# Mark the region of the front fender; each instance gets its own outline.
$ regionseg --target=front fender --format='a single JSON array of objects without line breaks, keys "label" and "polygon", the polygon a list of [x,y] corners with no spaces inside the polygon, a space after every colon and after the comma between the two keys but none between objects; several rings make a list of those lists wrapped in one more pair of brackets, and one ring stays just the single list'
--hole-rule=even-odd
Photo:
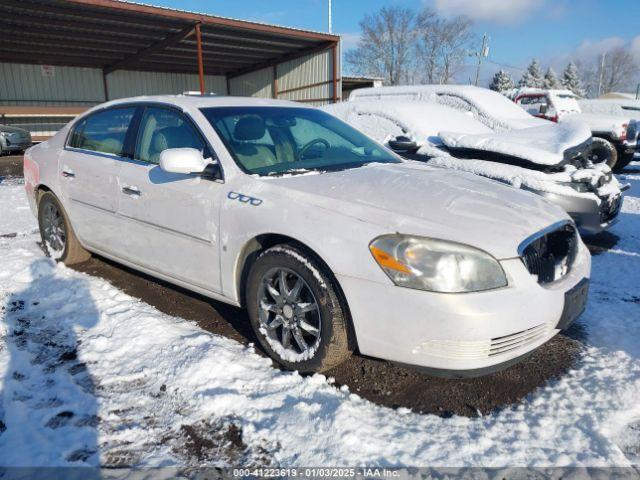
[{"label": "front fender", "polygon": [[256,239],[269,235],[277,235],[294,240],[315,252],[329,268],[335,276],[340,275],[350,276],[388,283],[388,278],[373,260],[368,248],[369,243],[380,234],[392,232],[382,231],[380,227],[342,215],[337,212],[295,202],[277,195],[264,195],[263,192],[249,191],[241,193],[263,201],[257,205],[224,197],[220,211],[220,244],[222,287],[223,295],[240,303],[240,290],[238,284],[247,255],[256,248]]}]

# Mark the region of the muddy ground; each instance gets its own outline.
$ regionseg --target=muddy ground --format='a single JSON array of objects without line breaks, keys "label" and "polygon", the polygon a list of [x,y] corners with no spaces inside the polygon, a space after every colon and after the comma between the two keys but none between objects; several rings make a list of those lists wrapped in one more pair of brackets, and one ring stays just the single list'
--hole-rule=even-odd
[{"label": "muddy ground", "polygon": [[[520,363],[503,371],[479,378],[458,380],[435,377],[410,368],[356,354],[350,360],[326,373],[327,377],[334,377],[337,385],[347,385],[351,391],[373,402],[394,408],[407,407],[416,412],[431,413],[446,417],[453,415],[476,416],[507,407],[520,401],[537,388],[560,376],[576,364],[582,344],[583,332],[578,321],[569,332],[557,336]],[[74,269],[103,278],[132,296],[139,298],[165,313],[194,321],[201,327],[209,332],[226,336],[244,344],[253,343],[259,353],[263,354],[252,330],[245,311],[201,296],[132,270],[100,257],[94,257]],[[21,157],[0,157],[0,175],[22,175]],[[606,238],[595,250],[609,249],[613,239]]]}]

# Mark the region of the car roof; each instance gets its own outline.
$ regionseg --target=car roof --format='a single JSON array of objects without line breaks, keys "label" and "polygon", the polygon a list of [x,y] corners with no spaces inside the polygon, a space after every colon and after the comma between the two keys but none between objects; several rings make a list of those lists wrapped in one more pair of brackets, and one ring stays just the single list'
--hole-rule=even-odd
[{"label": "car roof", "polygon": [[370,87],[356,90],[351,93],[350,99],[354,100],[360,97],[374,96],[384,94],[403,94],[441,92],[445,93],[454,92],[465,92],[483,90],[482,88],[471,85],[446,85],[435,84],[431,85],[419,85],[397,86]]},{"label": "car roof", "polygon": [[261,106],[276,106],[294,108],[309,108],[308,106],[302,105],[291,101],[249,97],[207,95],[155,95],[151,96],[142,96],[123,98],[106,102],[96,106],[92,110],[107,108],[123,104],[140,103],[160,103],[177,106],[183,109],[197,109],[211,107],[218,107]]}]

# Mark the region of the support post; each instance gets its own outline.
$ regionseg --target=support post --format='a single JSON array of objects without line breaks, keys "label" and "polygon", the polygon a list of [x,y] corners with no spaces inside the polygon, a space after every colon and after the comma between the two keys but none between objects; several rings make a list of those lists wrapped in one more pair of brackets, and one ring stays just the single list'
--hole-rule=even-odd
[{"label": "support post", "polygon": [[102,73],[103,85],[104,96],[104,100],[107,101],[109,100],[109,95],[107,77],[107,72],[103,69]]},{"label": "support post", "polygon": [[200,25],[198,22],[195,27],[197,46],[198,69],[200,92],[202,96],[205,92],[204,73],[203,58],[201,32]]},{"label": "support post", "polygon": [[332,76],[333,74],[332,81],[332,88],[333,92],[332,97],[333,103],[338,103],[338,74],[337,47],[338,43],[334,43],[332,47],[332,71],[333,69]]},{"label": "support post", "polygon": [[279,92],[278,83],[277,68],[277,64],[273,66],[273,97],[274,99],[278,99]]}]

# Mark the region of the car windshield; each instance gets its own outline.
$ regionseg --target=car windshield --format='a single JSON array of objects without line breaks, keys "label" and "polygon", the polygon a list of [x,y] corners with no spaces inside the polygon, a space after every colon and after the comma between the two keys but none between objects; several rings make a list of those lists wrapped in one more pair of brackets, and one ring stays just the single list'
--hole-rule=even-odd
[{"label": "car windshield", "polygon": [[320,110],[309,108],[271,107],[212,107],[201,110],[223,141],[237,163],[248,173],[262,175],[276,175],[302,173],[310,170],[329,171],[359,167],[369,163],[400,163],[399,159],[360,132],[334,117]]}]

